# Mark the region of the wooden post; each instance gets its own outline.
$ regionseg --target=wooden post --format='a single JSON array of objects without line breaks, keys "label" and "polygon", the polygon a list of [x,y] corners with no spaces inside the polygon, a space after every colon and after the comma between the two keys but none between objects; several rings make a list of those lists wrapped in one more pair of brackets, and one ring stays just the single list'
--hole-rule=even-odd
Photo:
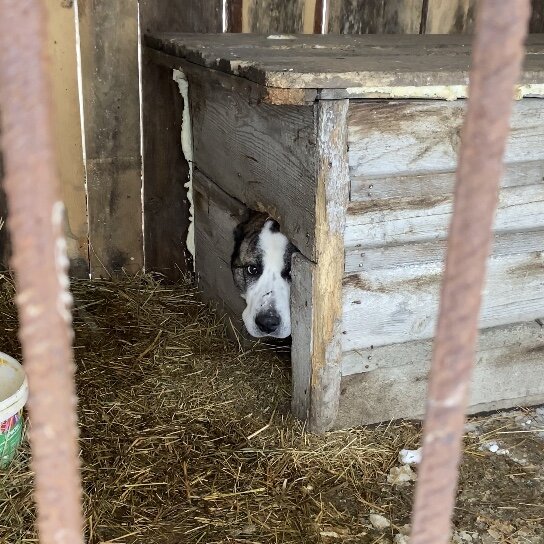
[{"label": "wooden post", "polygon": [[344,249],[343,235],[348,198],[349,184],[347,162],[347,128],[348,100],[320,101],[316,106],[317,158],[316,231],[315,235],[316,253],[316,264],[299,255],[295,256],[293,274],[293,300],[302,306],[294,309],[292,358],[293,370],[293,411],[296,416],[305,419],[309,418],[309,428],[314,432],[325,432],[333,423],[336,417],[340,395],[341,359],[342,280],[344,273]]},{"label": "wooden post", "polygon": [[70,275],[84,278],[89,276],[88,228],[86,204],[85,173],[83,158],[80,109],[77,78],[76,37],[74,6],[73,2],[61,2],[54,0],[46,0],[48,32],[47,40],[50,63],[53,101],[53,125],[61,192],[66,209],[65,222],[65,231],[68,255],[70,259]]},{"label": "wooden post", "polygon": [[79,3],[79,20],[83,90],[83,107],[87,177],[90,257],[91,275],[101,277],[123,270],[132,273],[143,270],[143,256],[141,189],[140,115],[139,106],[137,0],[119,0],[113,3],[103,0]]}]

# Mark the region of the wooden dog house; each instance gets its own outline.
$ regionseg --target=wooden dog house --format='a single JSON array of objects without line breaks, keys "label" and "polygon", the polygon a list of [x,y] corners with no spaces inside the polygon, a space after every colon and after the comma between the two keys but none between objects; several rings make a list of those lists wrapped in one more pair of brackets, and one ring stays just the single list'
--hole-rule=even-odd
[{"label": "wooden dog house", "polygon": [[[429,368],[462,122],[466,104],[470,46],[467,36],[285,36],[165,34],[145,37],[144,60],[168,79],[177,78],[186,94],[184,121],[190,119],[191,136],[185,132],[185,155],[192,167],[195,266],[205,295],[220,304],[236,321],[243,304],[233,285],[229,265],[233,242],[232,231],[247,207],[268,212],[281,223],[282,229],[299,250],[293,262],[292,316],[293,411],[316,431],[423,415],[427,372]],[[480,322],[481,334],[469,411],[473,412],[544,402],[544,331],[540,319],[544,313],[544,35],[530,36],[522,81],[518,87],[494,237]],[[179,150],[180,135],[154,124],[148,139]],[[154,158],[162,175],[177,178],[166,153]]]}]

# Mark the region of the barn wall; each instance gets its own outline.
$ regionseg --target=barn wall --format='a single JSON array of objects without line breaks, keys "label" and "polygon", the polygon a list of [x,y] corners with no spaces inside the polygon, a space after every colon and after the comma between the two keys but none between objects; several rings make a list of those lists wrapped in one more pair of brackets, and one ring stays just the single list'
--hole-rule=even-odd
[{"label": "barn wall", "polygon": [[[475,0],[253,0],[119,0],[113,9],[106,0],[47,0],[55,125],[60,180],[66,207],[66,231],[72,276],[106,276],[119,271],[137,272],[143,268],[169,273],[169,267],[182,272],[192,267],[183,248],[189,222],[187,191],[184,186],[189,169],[177,146],[161,146],[160,131],[179,131],[183,101],[166,71],[143,63],[143,135],[144,153],[163,153],[178,166],[174,180],[141,159],[140,94],[138,82],[138,6],[142,33],[158,31],[215,32],[261,32],[318,33],[322,31],[350,33],[468,33],[473,29]],[[530,32],[544,31],[544,0],[533,0]],[[9,239],[5,227],[0,232],[0,265],[6,267],[9,253]],[[82,88],[77,85],[76,39],[79,30]],[[0,188],[0,218],[6,218],[6,206]],[[160,95],[169,97],[169,104],[159,103],[153,98]],[[84,144],[82,148],[80,108],[83,112]],[[142,188],[142,165],[148,181]],[[78,26],[74,18],[76,7],[79,13]]]},{"label": "barn wall", "polygon": [[71,263],[71,276],[88,277],[89,271],[88,230],[85,175],[82,147],[82,138],[77,76],[76,42],[76,29],[73,4],[69,2],[61,2],[53,0],[46,0],[48,20],[48,51],[50,60],[53,101],[53,125],[58,163],[58,171],[62,195],[66,207],[65,228],[68,255]]},{"label": "barn wall", "polygon": [[[284,32],[318,33],[321,27],[320,22],[324,7],[328,15],[327,31],[331,33],[380,33],[403,34],[407,33],[450,34],[471,33],[473,28],[476,0],[285,0],[230,0],[230,9],[231,19],[228,29],[232,32],[255,32],[259,33]],[[530,26],[530,32],[537,33],[544,30],[544,0],[532,0],[533,10]]]}]

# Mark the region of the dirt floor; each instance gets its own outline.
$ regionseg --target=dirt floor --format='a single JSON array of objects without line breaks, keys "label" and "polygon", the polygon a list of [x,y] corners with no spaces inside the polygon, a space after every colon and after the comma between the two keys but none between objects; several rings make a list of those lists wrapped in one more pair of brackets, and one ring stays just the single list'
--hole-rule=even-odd
[{"label": "dirt floor", "polygon": [[[166,288],[147,278],[117,282],[78,282],[74,283],[77,376],[87,541],[91,543],[162,543],[166,544],[261,543],[406,543],[416,468],[399,463],[400,450],[418,448],[419,425],[406,422],[332,433],[324,437],[310,436],[290,415],[289,357],[258,345],[248,352],[226,339],[224,324],[201,303],[190,283]],[[467,426],[453,541],[457,543],[544,543],[544,410],[532,408],[471,419]],[[10,544],[36,542],[28,446],[27,442],[9,470],[0,474],[0,542]],[[0,281],[0,310],[1,350],[20,357],[11,281]]]}]

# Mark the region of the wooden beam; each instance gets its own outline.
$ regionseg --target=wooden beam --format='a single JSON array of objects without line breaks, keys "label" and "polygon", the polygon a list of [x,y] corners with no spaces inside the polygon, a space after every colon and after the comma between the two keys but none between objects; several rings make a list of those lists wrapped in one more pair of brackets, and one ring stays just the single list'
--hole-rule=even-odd
[{"label": "wooden beam", "polygon": [[296,416],[309,420],[309,428],[315,432],[325,432],[335,421],[340,397],[341,361],[342,281],[344,266],[343,259],[344,247],[343,234],[348,196],[347,137],[348,100],[318,102],[316,106],[317,157],[316,172],[317,191],[316,198],[316,262],[311,262],[301,256],[294,258],[293,276],[302,278],[295,281],[293,287],[293,299],[300,307],[299,311],[294,310],[292,359],[293,369],[293,410]]},{"label": "wooden beam", "polygon": [[476,4],[476,0],[449,0],[446,2],[442,0],[428,0],[427,17],[425,25],[425,33],[430,34],[458,34],[471,33],[474,22],[474,9]]},{"label": "wooden beam", "polygon": [[140,124],[138,72],[138,45],[137,0],[119,0],[113,3],[103,0],[79,2],[79,18],[83,88],[83,102],[87,172],[90,253],[91,274],[96,277],[105,276],[124,270],[132,274],[143,269],[143,260],[141,185]]},{"label": "wooden beam", "polygon": [[[243,0],[242,13],[242,31],[245,33],[259,33],[263,34],[274,33],[298,33],[309,32],[305,28],[311,28],[308,20],[305,25],[306,2],[309,0]],[[313,21],[311,25],[313,28]]]},{"label": "wooden beam", "polygon": [[53,0],[46,0],[48,28],[48,52],[50,63],[53,105],[53,126],[55,138],[58,171],[62,197],[65,205],[65,235],[67,243],[67,250],[71,265],[69,274],[79,277],[88,277],[89,271],[88,232],[85,175],[83,156],[79,96],[77,77],[76,34],[73,2],[60,2]]}]

